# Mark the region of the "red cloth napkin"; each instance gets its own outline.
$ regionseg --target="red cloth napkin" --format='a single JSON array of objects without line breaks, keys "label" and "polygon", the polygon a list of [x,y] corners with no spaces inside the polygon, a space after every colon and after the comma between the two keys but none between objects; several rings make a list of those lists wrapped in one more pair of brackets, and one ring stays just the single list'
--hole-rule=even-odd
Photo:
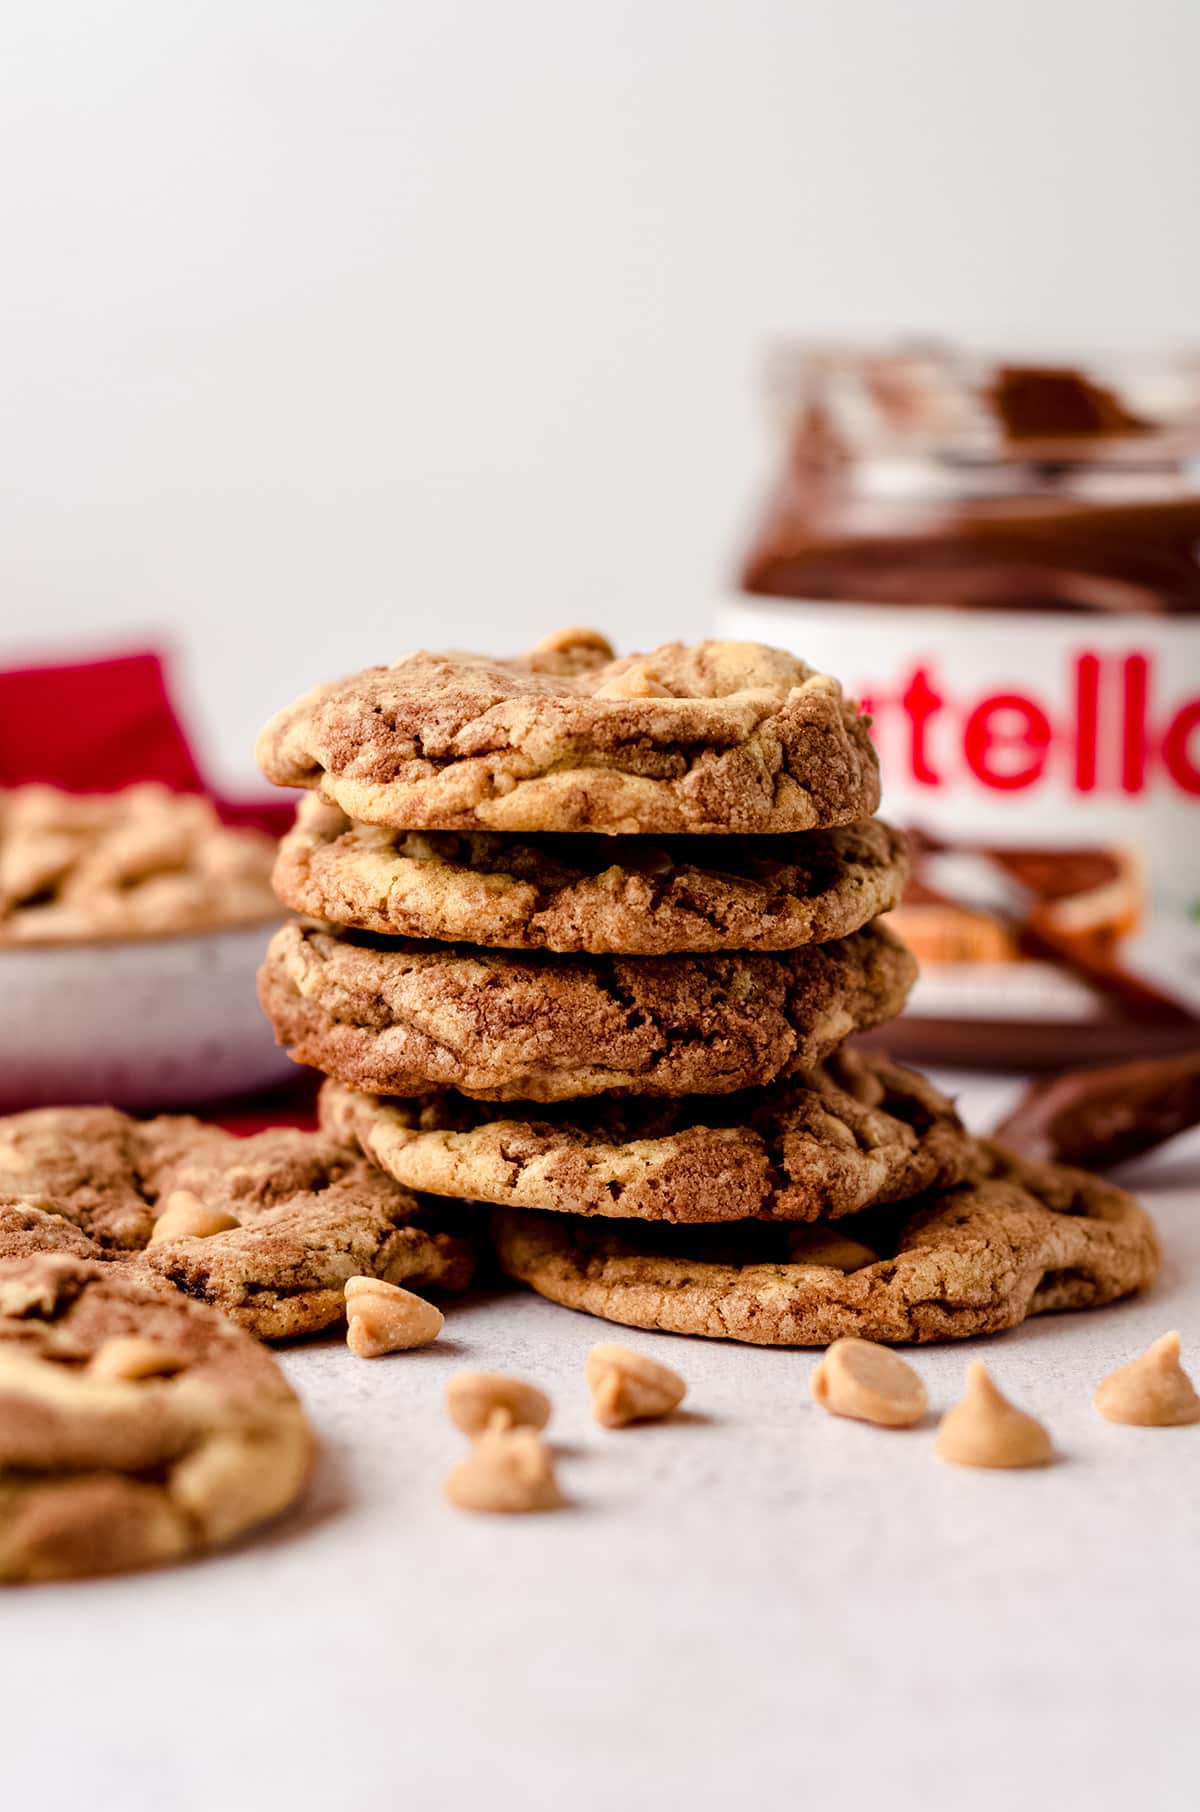
[{"label": "red cloth napkin", "polygon": [[[227,823],[251,825],[278,836],[291,823],[294,807],[288,800],[231,801],[207,784],[170,694],[162,655],[149,650],[73,663],[32,666],[0,673],[0,788],[42,781],[75,793],[111,792],[138,782],[157,781],[176,791],[208,794]],[[294,1086],[265,1096],[205,1111],[205,1116],[244,1134],[278,1124],[314,1125],[316,1077],[301,1071]]]},{"label": "red cloth napkin", "polygon": [[111,792],[140,781],[157,781],[177,791],[209,794],[226,822],[255,825],[278,835],[291,820],[293,808],[286,800],[230,801],[206,783],[170,695],[162,656],[152,650],[68,664],[35,666],[0,673],[0,787],[41,781],[77,793]]}]

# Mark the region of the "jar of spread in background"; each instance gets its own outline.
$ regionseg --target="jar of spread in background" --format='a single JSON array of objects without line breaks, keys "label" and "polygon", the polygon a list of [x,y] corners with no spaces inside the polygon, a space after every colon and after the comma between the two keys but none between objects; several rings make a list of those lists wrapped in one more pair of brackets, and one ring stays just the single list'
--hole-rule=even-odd
[{"label": "jar of spread in background", "polygon": [[872,715],[884,776],[884,811],[912,834],[914,877],[894,920],[923,965],[906,1018],[888,1030],[888,1044],[921,1061],[1055,1066],[1200,1044],[1200,359],[1077,368],[1004,364],[933,345],[880,350],[799,346],[776,360],[772,389],[784,423],[784,469],[750,544],[738,591],[719,606],[717,634],[785,645],[816,668],[836,674]]}]

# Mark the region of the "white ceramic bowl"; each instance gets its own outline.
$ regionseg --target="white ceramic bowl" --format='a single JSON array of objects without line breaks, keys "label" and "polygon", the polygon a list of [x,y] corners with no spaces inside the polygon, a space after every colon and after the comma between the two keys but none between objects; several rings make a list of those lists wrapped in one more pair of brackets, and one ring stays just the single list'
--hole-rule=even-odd
[{"label": "white ceramic bowl", "polygon": [[296,1068],[279,1048],[255,998],[255,974],[275,927],[274,923],[159,938],[0,948],[0,1112],[53,1103],[110,1103],[129,1108],[178,1108],[257,1091],[296,1077]]}]

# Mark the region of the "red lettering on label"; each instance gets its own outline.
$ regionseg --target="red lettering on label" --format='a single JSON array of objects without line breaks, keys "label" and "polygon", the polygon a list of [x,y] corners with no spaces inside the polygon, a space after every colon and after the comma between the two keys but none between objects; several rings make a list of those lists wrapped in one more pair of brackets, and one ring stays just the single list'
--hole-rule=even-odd
[{"label": "red lettering on label", "polygon": [[911,729],[910,760],[912,777],[919,783],[936,787],[942,784],[940,777],[933,767],[928,755],[926,733],[930,721],[942,708],[945,701],[932,686],[924,667],[919,667],[913,673],[901,699],[902,706],[908,717]]},{"label": "red lettering on label", "polygon": [[1121,761],[1121,787],[1127,794],[1141,794],[1145,786],[1147,747],[1147,709],[1149,686],[1149,663],[1145,655],[1135,654],[1126,658],[1122,669],[1123,717]]},{"label": "red lettering on label", "polygon": [[1181,790],[1193,796],[1200,795],[1200,770],[1190,751],[1190,740],[1200,723],[1200,699],[1190,701],[1180,708],[1166,730],[1162,746],[1162,758],[1168,774]]},{"label": "red lettering on label", "polygon": [[[1083,651],[1075,656],[1066,677],[1064,717],[1057,723],[1041,700],[1022,689],[990,694],[976,700],[956,698],[932,659],[924,658],[901,674],[893,690],[862,688],[864,708],[899,724],[898,706],[908,723],[904,754],[895,751],[909,780],[923,787],[942,789],[958,784],[957,753],[978,782],[991,790],[1016,791],[1035,786],[1050,769],[1081,795],[1106,790],[1137,796],[1162,779],[1189,796],[1200,797],[1200,698],[1184,698],[1164,728],[1154,718],[1155,667],[1147,653],[1112,654]],[[934,761],[931,731],[938,718],[938,761]]]},{"label": "red lettering on label", "polygon": [[1075,785],[1080,792],[1090,792],[1096,787],[1097,769],[1099,683],[1100,662],[1095,655],[1086,654],[1078,659],[1076,666],[1076,709],[1077,725],[1075,747]]},{"label": "red lettering on label", "polygon": [[[1019,694],[995,694],[983,700],[972,710],[964,725],[963,748],[968,767],[982,783],[996,790],[1019,790],[1034,784],[1043,773],[1053,732],[1047,715],[1032,701]],[[1026,753],[1028,758],[1022,765],[996,764],[994,757],[1005,752]],[[1018,720],[1015,725],[1003,723],[1005,718]]]}]

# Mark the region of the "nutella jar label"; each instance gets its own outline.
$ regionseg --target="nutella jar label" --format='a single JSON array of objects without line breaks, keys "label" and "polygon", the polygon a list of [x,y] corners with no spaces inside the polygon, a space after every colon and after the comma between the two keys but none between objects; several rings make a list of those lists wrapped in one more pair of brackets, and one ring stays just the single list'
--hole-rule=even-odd
[{"label": "nutella jar label", "polygon": [[[883,812],[913,835],[915,875],[895,921],[923,964],[907,1020],[1074,1030],[1079,1055],[1102,1057],[1137,1044],[1200,1042],[1200,622],[1195,616],[861,604],[737,594],[717,609],[717,635],[785,645],[811,666],[835,675],[872,716],[884,781]],[[1076,1055],[1060,1043],[1051,1061]]]}]

